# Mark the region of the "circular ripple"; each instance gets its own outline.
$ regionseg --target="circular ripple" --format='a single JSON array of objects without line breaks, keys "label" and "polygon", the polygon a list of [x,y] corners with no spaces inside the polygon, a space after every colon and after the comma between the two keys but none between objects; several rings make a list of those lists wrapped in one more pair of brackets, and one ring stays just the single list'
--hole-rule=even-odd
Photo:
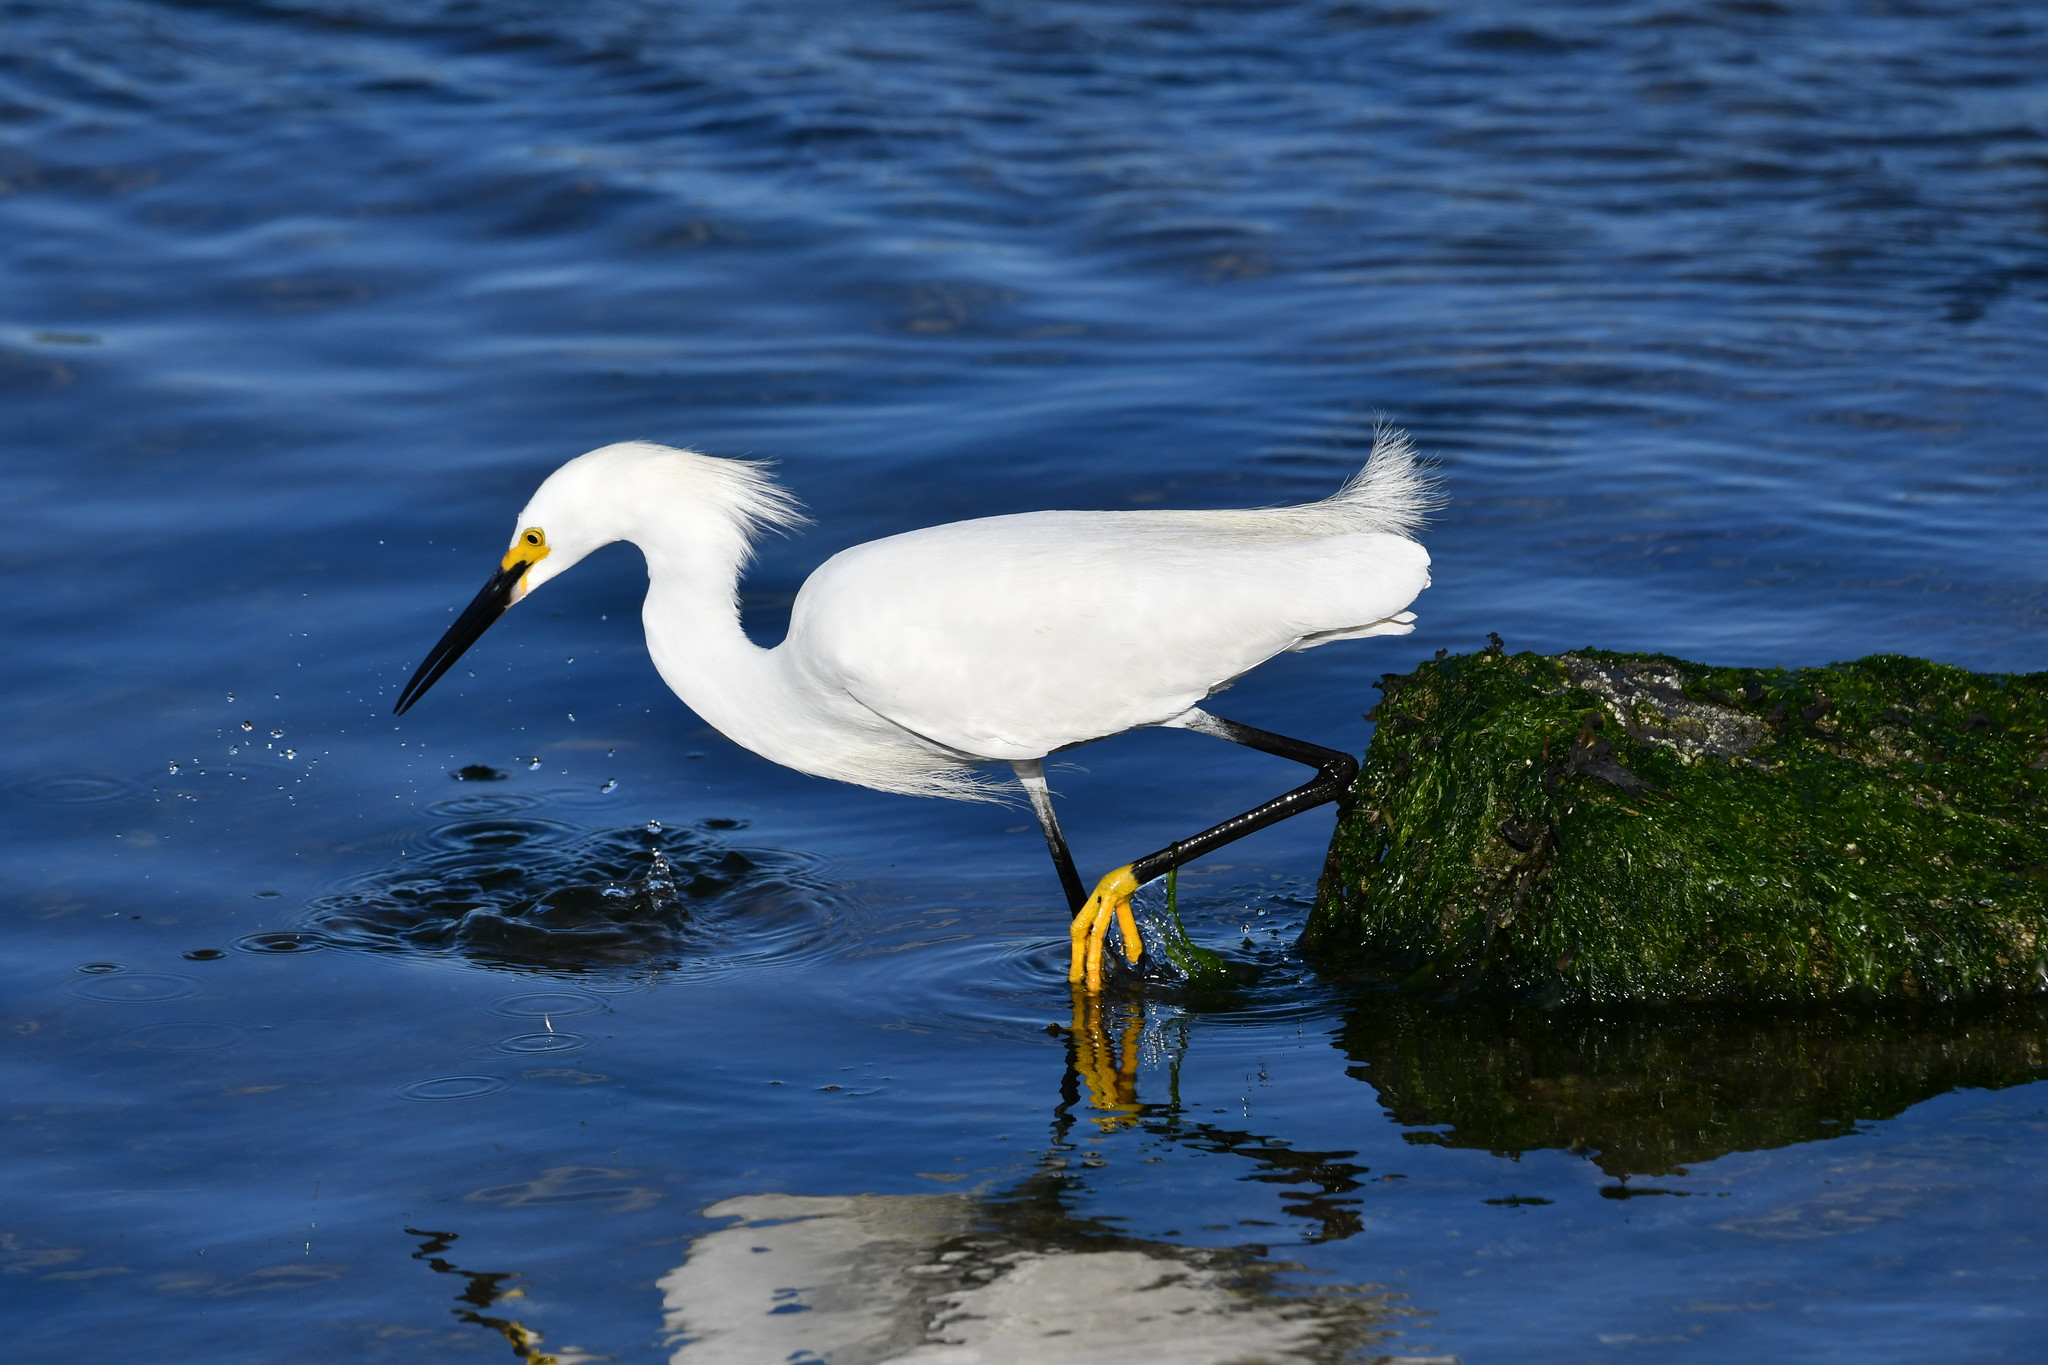
[{"label": "circular ripple", "polygon": [[467,795],[435,802],[426,807],[432,814],[448,819],[468,819],[504,815],[535,808],[541,804],[538,798],[529,795],[509,793]]},{"label": "circular ripple", "polygon": [[61,805],[93,804],[117,801],[139,795],[139,789],[130,783],[106,776],[75,774],[53,776],[31,780],[17,785],[13,790],[29,799],[43,803]]},{"label": "circular ripple", "polygon": [[525,993],[504,997],[494,1002],[490,1007],[492,1013],[507,1017],[522,1018],[561,1017],[589,1013],[605,1008],[604,1002],[585,994],[562,991]]},{"label": "circular ripple", "polygon": [[125,1045],[151,1051],[177,1053],[214,1051],[235,1046],[246,1039],[246,1031],[236,1025],[207,1021],[174,1021],[139,1026],[120,1035]]},{"label": "circular ripple", "polygon": [[73,985],[70,989],[74,995],[97,1001],[116,1003],[153,1003],[186,998],[199,992],[198,982],[186,977],[167,973],[136,972],[92,976]]},{"label": "circular ripple", "polygon": [[583,810],[609,809],[617,812],[627,797],[615,787],[607,790],[599,784],[573,787],[564,787],[550,792],[548,796],[549,803],[560,807]]},{"label": "circular ripple", "polygon": [[553,847],[571,841],[580,831],[574,826],[560,821],[501,816],[459,821],[436,828],[425,837],[427,847],[449,852],[499,855]]},{"label": "circular ripple", "polygon": [[652,980],[648,974],[626,976],[602,977],[585,974],[578,981],[579,989],[602,995],[621,995],[644,991],[650,987]]},{"label": "circular ripple", "polygon": [[80,973],[91,975],[104,975],[122,972],[126,970],[122,964],[107,962],[90,962],[79,965],[75,970]]},{"label": "circular ripple", "polygon": [[267,931],[247,935],[235,940],[233,946],[239,951],[262,954],[283,954],[316,951],[329,945],[317,934],[301,931]]},{"label": "circular ripple", "polygon": [[417,1081],[402,1087],[396,1092],[401,1098],[422,1102],[446,1102],[480,1097],[505,1090],[510,1082],[500,1077],[482,1076],[449,1076]]},{"label": "circular ripple", "polygon": [[495,1045],[495,1051],[521,1055],[559,1053],[579,1050],[587,1045],[588,1039],[581,1035],[570,1033],[539,1032],[516,1035],[505,1039]]}]

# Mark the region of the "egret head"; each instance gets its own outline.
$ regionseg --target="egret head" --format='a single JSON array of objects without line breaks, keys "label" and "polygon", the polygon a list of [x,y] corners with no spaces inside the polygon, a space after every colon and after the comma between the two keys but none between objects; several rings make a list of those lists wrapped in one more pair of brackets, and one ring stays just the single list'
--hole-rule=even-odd
[{"label": "egret head", "polygon": [[606,513],[620,504],[613,479],[616,447],[608,447],[573,459],[550,475],[520,514],[509,546],[492,576],[430,651],[402,692],[394,708],[395,715],[406,712],[506,611],[533,590],[604,545],[621,538],[624,533]]},{"label": "egret head", "polygon": [[749,539],[758,526],[795,524],[802,519],[789,497],[769,482],[761,466],[743,461],[721,459],[647,442],[625,442],[594,450],[565,463],[542,483],[517,519],[510,543],[493,575],[429,653],[402,692],[393,711],[403,715],[511,605],[601,547],[622,540],[691,544],[735,566],[745,558]]}]

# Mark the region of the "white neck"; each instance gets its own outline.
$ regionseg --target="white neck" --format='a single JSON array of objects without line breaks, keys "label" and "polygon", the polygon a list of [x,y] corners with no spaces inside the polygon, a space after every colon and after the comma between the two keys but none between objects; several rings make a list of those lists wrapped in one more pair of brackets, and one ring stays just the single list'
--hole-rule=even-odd
[{"label": "white neck", "polygon": [[639,540],[648,563],[649,589],[642,611],[647,645],[655,666],[668,686],[704,720],[740,744],[782,762],[781,757],[764,751],[761,718],[788,709],[793,699],[775,650],[761,648],[748,638],[741,625],[738,601],[738,569],[745,545],[712,543],[670,535]]},{"label": "white neck", "polygon": [[874,784],[878,763],[893,768],[909,751],[929,766],[923,745],[841,692],[823,687],[798,668],[788,643],[767,650],[753,643],[741,627],[737,596],[738,565],[746,550],[742,541],[719,545],[715,538],[671,535],[641,543],[648,560],[650,584],[642,613],[650,655],[664,680],[685,704],[732,741],[774,762],[805,773]]},{"label": "white neck", "polygon": [[863,706],[808,658],[801,637],[766,650],[749,641],[740,624],[737,589],[751,534],[762,526],[796,521],[794,506],[754,467],[642,442],[626,442],[582,455],[551,474],[522,513],[519,525],[547,529],[555,549],[531,573],[532,587],[545,582],[602,545],[622,540],[636,544],[646,557],[650,583],[643,614],[648,650],[665,683],[702,718],[735,742],[785,767],[892,790],[963,795],[975,786],[957,775],[958,759]]}]

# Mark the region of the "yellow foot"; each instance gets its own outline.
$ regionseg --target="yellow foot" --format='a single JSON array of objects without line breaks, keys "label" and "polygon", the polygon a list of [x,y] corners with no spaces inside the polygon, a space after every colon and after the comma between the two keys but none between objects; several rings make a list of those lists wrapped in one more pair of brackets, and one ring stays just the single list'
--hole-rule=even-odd
[{"label": "yellow foot", "polygon": [[1139,887],[1128,864],[1106,875],[1073,920],[1071,930],[1072,951],[1069,980],[1093,994],[1101,989],[1106,938],[1112,918],[1119,924],[1126,961],[1136,963],[1142,955],[1142,944],[1129,901]]}]

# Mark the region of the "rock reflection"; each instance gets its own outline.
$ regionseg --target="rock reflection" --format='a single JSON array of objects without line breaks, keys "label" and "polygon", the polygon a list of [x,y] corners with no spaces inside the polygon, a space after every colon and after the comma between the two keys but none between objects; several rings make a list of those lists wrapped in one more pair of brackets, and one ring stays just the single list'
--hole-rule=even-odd
[{"label": "rock reflection", "polygon": [[2048,1002],[2026,1001],[1970,1010],[1947,1009],[1884,1013],[1844,1010],[1768,1014],[1667,1010],[1605,1016],[1434,1002],[1382,992],[1358,999],[1347,1013],[1337,1044],[1355,1063],[1349,1074],[1372,1085],[1395,1121],[1413,1128],[1409,1141],[1512,1155],[1541,1148],[1579,1152],[1613,1176],[1683,1174],[1685,1167],[1734,1152],[1774,1148],[1851,1133],[1859,1121],[1889,1119],[1914,1104],[1958,1088],[2002,1088],[2048,1077]]}]

